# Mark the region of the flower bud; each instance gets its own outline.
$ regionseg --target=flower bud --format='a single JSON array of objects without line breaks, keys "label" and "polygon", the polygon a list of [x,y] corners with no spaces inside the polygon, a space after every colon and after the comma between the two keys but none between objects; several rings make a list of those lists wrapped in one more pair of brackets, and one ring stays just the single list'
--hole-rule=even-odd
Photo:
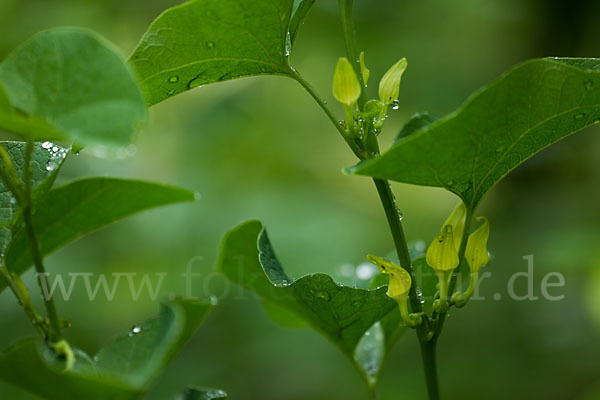
[{"label": "flower bud", "polygon": [[452,225],[445,225],[437,236],[432,242],[427,251],[426,256],[427,264],[436,271],[453,271],[459,264],[458,255],[454,243]]},{"label": "flower bud", "polygon": [[387,105],[391,104],[398,99],[399,93],[399,88],[402,76],[407,67],[407,62],[405,58],[402,58],[389,69],[384,75],[379,84],[379,97],[382,102]]},{"label": "flower bud", "polygon": [[365,60],[365,53],[361,52],[359,57],[359,61],[361,69],[361,72],[363,80],[364,85],[366,86],[368,82],[369,76],[370,78],[370,70],[366,67]]},{"label": "flower bud", "polygon": [[333,94],[336,100],[346,107],[352,107],[361,95],[361,87],[357,77],[353,68],[349,61],[345,58],[339,58],[339,59],[336,65],[333,80]]},{"label": "flower bud", "polygon": [[484,217],[480,217],[476,219],[483,222],[479,228],[470,234],[467,244],[465,256],[470,268],[473,273],[479,272],[482,266],[486,265],[489,261],[487,246],[490,230],[488,220]]}]

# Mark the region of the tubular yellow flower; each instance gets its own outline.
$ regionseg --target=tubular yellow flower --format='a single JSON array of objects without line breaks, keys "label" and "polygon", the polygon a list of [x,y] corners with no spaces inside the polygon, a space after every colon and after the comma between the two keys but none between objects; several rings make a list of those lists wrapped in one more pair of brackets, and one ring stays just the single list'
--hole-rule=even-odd
[{"label": "tubular yellow flower", "polygon": [[456,251],[458,252],[459,250],[464,229],[466,214],[466,208],[463,202],[460,201],[443,225],[451,225],[453,232],[453,239]]},{"label": "tubular yellow flower", "polygon": [[417,314],[409,314],[407,300],[409,291],[412,284],[412,280],[410,274],[403,268],[386,259],[372,255],[367,255],[367,260],[377,266],[381,273],[390,274],[387,295],[395,300],[399,305],[401,316],[406,324],[411,327],[415,327],[422,322],[422,317]]},{"label": "tubular yellow flower", "polygon": [[399,98],[399,88],[402,76],[407,67],[407,60],[403,57],[389,69],[384,75],[379,84],[379,95],[380,99],[385,105],[389,105]]},{"label": "tubular yellow flower", "polygon": [[465,256],[472,273],[478,273],[481,268],[489,262],[489,259],[487,247],[487,243],[490,231],[488,220],[484,217],[478,217],[477,220],[482,221],[482,225],[469,236],[466,249]]},{"label": "tubular yellow flower", "polygon": [[459,258],[454,243],[453,236],[452,225],[445,225],[433,241],[427,250],[426,259],[428,265],[437,273],[439,282],[439,292],[440,296],[439,301],[434,302],[434,308],[439,312],[445,312],[448,307],[447,301],[449,280],[453,270],[459,265]]},{"label": "tubular yellow flower", "polygon": [[465,253],[465,257],[469,266],[471,272],[469,286],[466,292],[462,293],[455,293],[452,298],[453,303],[458,307],[462,307],[466,304],[468,300],[473,294],[478,281],[478,274],[481,268],[489,262],[487,246],[490,230],[488,220],[484,217],[480,217],[476,220],[482,221],[482,225],[469,235]]},{"label": "tubular yellow flower", "polygon": [[445,225],[435,239],[433,240],[426,253],[426,260],[429,266],[437,272],[440,271],[452,271],[458,266],[459,262],[458,256],[453,238],[453,230],[452,225]]},{"label": "tubular yellow flower", "polygon": [[345,108],[353,106],[360,96],[361,92],[361,86],[353,68],[349,61],[345,58],[339,58],[339,59],[336,65],[333,80],[333,94],[337,101],[341,103]]}]

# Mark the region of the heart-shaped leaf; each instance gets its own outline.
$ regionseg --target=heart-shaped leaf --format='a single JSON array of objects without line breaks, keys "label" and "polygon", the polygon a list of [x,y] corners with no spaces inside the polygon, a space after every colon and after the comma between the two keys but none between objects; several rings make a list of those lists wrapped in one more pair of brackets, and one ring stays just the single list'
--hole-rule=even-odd
[{"label": "heart-shaped leaf", "polygon": [[[193,201],[195,198],[194,193],[175,187],[140,181],[109,178],[86,178],[50,190],[47,194],[36,206],[33,216],[34,228],[38,236],[42,254],[46,255],[74,240],[90,232],[135,213],[152,208],[175,203]],[[24,230],[20,229],[13,237],[7,248],[4,261],[8,269],[19,274],[25,272],[32,264],[28,238]],[[5,283],[0,281],[0,291],[6,287]]]},{"label": "heart-shaped leaf", "polygon": [[152,105],[172,96],[201,85],[243,77],[266,74],[285,75],[290,73],[288,60],[293,42],[302,20],[315,0],[277,0],[267,1],[245,0],[195,0],[167,10],[154,21],[131,56],[130,61],[139,76],[148,103]]},{"label": "heart-shaped leaf", "polygon": [[418,131],[399,141],[381,156],[348,169],[353,173],[421,185],[443,187],[457,194],[473,210],[489,190],[509,172],[542,149],[563,138],[588,126],[600,122],[600,59],[539,59],[526,62],[505,73],[502,77],[477,92],[457,111],[440,120],[424,126]]},{"label": "heart-shaped leaf", "polygon": [[[248,221],[229,231],[222,241],[218,263],[218,268],[231,281],[241,285],[254,292],[264,300],[274,304],[294,314],[323,335],[339,348],[353,363],[371,388],[376,385],[380,365],[384,354],[391,348],[392,342],[390,338],[395,336],[399,323],[399,314],[396,302],[387,296],[385,286],[371,291],[349,287],[335,283],[330,276],[320,273],[312,274],[293,280],[286,275],[274,253],[266,232],[259,221]],[[393,316],[385,322],[391,322],[395,317],[395,323],[378,323],[388,316]]]},{"label": "heart-shaped leaf", "polygon": [[37,34],[14,50],[0,65],[0,82],[15,112],[0,107],[0,130],[6,130],[36,140],[62,140],[84,144],[98,144],[112,146],[122,146],[130,143],[135,128],[146,119],[145,101],[131,70],[112,45],[92,32],[77,28],[57,28]]}]

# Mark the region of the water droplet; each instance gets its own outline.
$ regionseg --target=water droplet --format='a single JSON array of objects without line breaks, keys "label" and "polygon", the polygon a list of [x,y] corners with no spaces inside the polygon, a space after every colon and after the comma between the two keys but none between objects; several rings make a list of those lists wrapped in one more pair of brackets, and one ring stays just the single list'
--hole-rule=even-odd
[{"label": "water droplet", "polygon": [[179,78],[178,76],[172,76],[167,80],[171,83],[174,83],[178,82]]},{"label": "water droplet", "polygon": [[588,80],[584,82],[584,87],[586,90],[590,90],[594,85],[594,82],[592,80]]},{"label": "water droplet", "polygon": [[584,113],[580,113],[574,116],[576,117],[573,117],[577,120],[579,120],[585,117],[585,114]]},{"label": "water droplet", "polygon": [[496,152],[499,153],[500,153],[504,150],[504,146],[500,146],[496,148]]},{"label": "water droplet", "polygon": [[57,164],[53,161],[48,161],[46,165],[46,170],[48,171],[52,171],[56,169],[57,168]]},{"label": "water droplet", "polygon": [[451,186],[455,183],[453,182],[455,181],[451,180],[447,182],[447,186]]},{"label": "water droplet", "polygon": [[16,198],[12,197],[10,199],[10,203],[12,204],[16,204]]},{"label": "water droplet", "polygon": [[290,56],[291,52],[292,43],[291,42],[291,35],[288,31],[285,38],[285,56],[288,57]]},{"label": "water droplet", "polygon": [[171,90],[167,91],[167,93],[170,97],[171,96],[175,94],[175,90],[173,89],[169,89]]},{"label": "water droplet", "polygon": [[392,107],[390,107],[394,110],[398,110],[399,108],[399,102],[398,100],[394,100],[392,103]]},{"label": "water droplet", "polygon": [[213,41],[208,41],[205,43],[208,48],[210,49],[214,48],[215,44]]},{"label": "water droplet", "polygon": [[48,141],[42,143],[42,147],[45,149],[49,149],[53,147],[53,143]]},{"label": "water droplet", "polygon": [[138,334],[143,331],[141,326],[136,324],[132,327],[131,332],[133,334]]},{"label": "water droplet", "polygon": [[201,199],[201,194],[199,192],[195,192],[194,195],[194,200],[198,201],[199,200]]},{"label": "water droplet", "polygon": [[403,218],[403,211],[398,208],[396,208],[397,213],[399,221],[400,219],[400,222]]}]

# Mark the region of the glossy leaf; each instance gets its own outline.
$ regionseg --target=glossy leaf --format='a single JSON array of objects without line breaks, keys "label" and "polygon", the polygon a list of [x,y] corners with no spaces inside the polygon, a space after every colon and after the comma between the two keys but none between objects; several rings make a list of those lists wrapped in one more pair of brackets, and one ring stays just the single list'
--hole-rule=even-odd
[{"label": "glossy leaf", "polygon": [[194,301],[181,299],[163,304],[159,315],[140,324],[135,324],[129,332],[118,337],[110,344],[103,348],[94,358],[95,365],[102,374],[125,382],[128,386],[144,392],[151,383],[190,338],[212,307],[213,303]]},{"label": "glossy leaf", "polygon": [[[32,186],[34,199],[42,196],[49,190],[53,183],[58,172],[62,166],[68,153],[67,149],[55,145],[48,142],[49,143],[35,143],[32,155],[31,168],[32,166]],[[0,178],[0,254],[4,254],[7,245],[14,231],[13,220],[17,211],[17,204],[16,200]],[[23,181],[24,175],[26,142],[0,142],[0,144],[7,152],[18,177]],[[1,168],[5,168],[2,163]]]},{"label": "glossy leaf", "polygon": [[353,173],[420,185],[444,187],[460,196],[471,209],[475,209],[484,195],[508,173],[537,152],[562,138],[600,121],[600,59],[539,59],[524,63],[510,70],[499,79],[477,92],[460,108],[452,114],[423,128],[395,144],[381,156],[351,168]]},{"label": "glossy leaf", "polygon": [[195,0],[167,10],[152,23],[131,56],[130,61],[139,76],[148,103],[152,105],[174,95],[201,85],[243,77],[266,74],[287,75],[290,71],[288,63],[289,53],[300,23],[315,0],[278,0],[266,1],[244,0]]},{"label": "glossy leaf", "polygon": [[157,375],[183,346],[212,307],[212,303],[178,299],[164,304],[159,315],[139,325],[134,326],[134,330],[120,337],[103,349],[93,359],[80,350],[74,350],[76,361],[74,367],[68,371],[64,371],[65,363],[57,358],[49,348],[38,339],[22,339],[0,353],[0,379],[44,398],[67,400],[103,400],[107,399],[130,400],[139,399]]},{"label": "glossy leaf", "polygon": [[[194,200],[194,194],[186,190],[158,184],[139,181],[108,178],[87,178],[52,189],[34,211],[33,220],[43,256],[88,233],[132,214],[148,209],[164,205]],[[7,248],[5,260],[8,269],[20,274],[27,270],[32,264],[28,239],[22,228],[14,236]],[[0,289],[4,289],[5,285],[2,281]]]},{"label": "glossy leaf", "polygon": [[57,28],[37,34],[14,50],[0,65],[0,81],[12,105],[18,112],[9,113],[0,111],[0,128],[18,134],[37,140],[53,140],[58,139],[85,144],[115,145],[120,146],[130,143],[134,130],[146,117],[145,102],[131,70],[111,44],[87,30],[76,28]]},{"label": "glossy leaf", "polygon": [[380,343],[367,342],[356,352],[360,341],[374,325],[388,315],[398,314],[396,303],[386,295],[386,288],[382,287],[374,290],[367,290],[343,286],[334,282],[330,276],[320,273],[312,274],[293,280],[286,275],[274,253],[266,232],[259,221],[248,221],[229,231],[221,243],[218,268],[233,282],[241,285],[254,292],[265,301],[270,302],[293,313],[331,341],[349,358],[361,373],[366,382],[371,386],[375,385],[380,364],[374,364],[373,360],[382,360],[382,357],[365,354],[364,347],[385,353],[392,343],[389,339],[398,327],[399,319],[396,319],[396,326],[389,324],[379,326],[383,334],[372,337]]}]

